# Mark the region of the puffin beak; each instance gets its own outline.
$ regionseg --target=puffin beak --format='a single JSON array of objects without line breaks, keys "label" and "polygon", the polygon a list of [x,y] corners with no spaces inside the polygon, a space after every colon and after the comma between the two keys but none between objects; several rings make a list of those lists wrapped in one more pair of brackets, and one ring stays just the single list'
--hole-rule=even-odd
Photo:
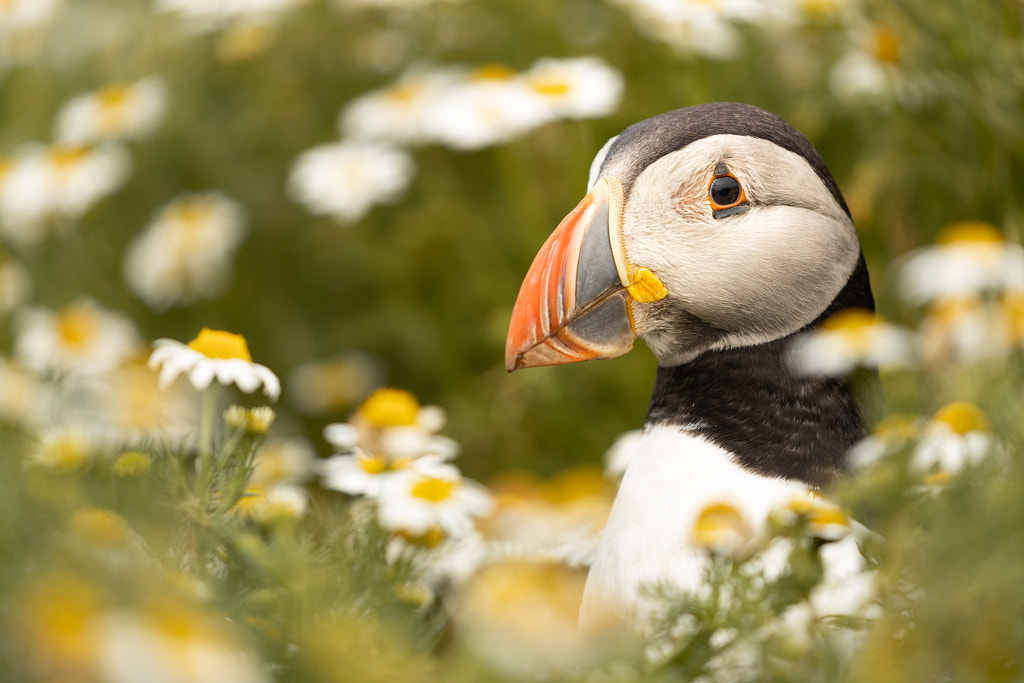
[{"label": "puffin beak", "polygon": [[616,179],[605,177],[598,180],[593,189],[562,221],[537,254],[520,289],[513,311],[506,343],[506,368],[510,372],[521,368],[563,364],[585,360],[614,358],[629,351],[635,338],[629,298],[635,298],[633,268],[627,261],[621,235],[622,211],[622,186]]}]

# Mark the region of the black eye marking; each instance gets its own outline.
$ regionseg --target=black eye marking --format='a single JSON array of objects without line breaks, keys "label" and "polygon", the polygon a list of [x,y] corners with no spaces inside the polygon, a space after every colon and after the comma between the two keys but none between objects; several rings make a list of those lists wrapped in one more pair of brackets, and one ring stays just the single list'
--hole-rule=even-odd
[{"label": "black eye marking", "polygon": [[720,218],[745,212],[751,209],[744,190],[737,178],[731,174],[723,164],[719,164],[715,171],[716,175],[712,179],[708,187],[708,197],[714,219]]}]

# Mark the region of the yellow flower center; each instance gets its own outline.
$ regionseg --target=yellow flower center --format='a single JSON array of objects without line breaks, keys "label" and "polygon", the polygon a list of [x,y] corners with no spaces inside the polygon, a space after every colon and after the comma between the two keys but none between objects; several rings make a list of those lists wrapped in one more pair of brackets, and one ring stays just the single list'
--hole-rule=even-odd
[{"label": "yellow flower center", "polygon": [[107,547],[121,545],[128,539],[129,529],[127,522],[121,516],[110,510],[91,506],[86,506],[76,511],[73,515],[71,521],[71,526],[76,535],[83,540],[96,546]]},{"label": "yellow flower center", "polygon": [[0,182],[2,182],[4,178],[10,171],[14,164],[9,160],[4,158],[0,158]]},{"label": "yellow flower center", "polygon": [[376,391],[368,397],[356,412],[372,426],[378,428],[397,426],[410,426],[415,424],[420,407],[414,395],[407,391],[389,388],[384,388]]},{"label": "yellow flower center", "polygon": [[401,104],[407,104],[415,100],[423,88],[413,84],[406,84],[394,85],[385,92],[388,99]]},{"label": "yellow flower center", "polygon": [[808,522],[812,525],[822,527],[836,525],[845,527],[849,526],[849,518],[842,510],[837,507],[828,505],[819,505],[814,508],[808,516]]},{"label": "yellow flower center", "polygon": [[878,319],[875,314],[865,309],[857,308],[849,308],[840,311],[826,319],[821,325],[821,329],[833,331],[845,331],[854,332],[868,329],[877,323]]},{"label": "yellow flower center", "polygon": [[961,221],[945,227],[936,238],[936,242],[940,244],[947,244],[961,242],[1000,243],[1004,241],[1001,232],[990,223],[982,221]]},{"label": "yellow flower center", "polygon": [[749,526],[739,511],[730,504],[722,502],[708,505],[701,512],[694,526],[693,534],[695,543],[703,547],[713,547],[719,544],[731,535],[735,535],[739,539],[749,537],[752,533]]},{"label": "yellow flower center", "polygon": [[917,429],[914,419],[903,415],[890,415],[878,422],[873,429],[873,433],[882,439],[891,440],[895,440],[910,439],[916,437]]},{"label": "yellow flower center", "polygon": [[451,480],[431,477],[427,477],[415,483],[411,489],[411,494],[415,497],[435,503],[448,499],[452,494],[456,486],[456,482]]},{"label": "yellow flower center", "polygon": [[139,477],[148,473],[152,466],[152,458],[148,454],[137,451],[129,451],[123,453],[117,457],[112,466],[113,471],[118,477],[127,478]]},{"label": "yellow flower center", "polygon": [[533,90],[543,95],[550,96],[559,96],[564,95],[570,91],[570,86],[566,81],[548,77],[550,78],[536,78],[531,80],[530,84]]},{"label": "yellow flower center", "polygon": [[952,476],[948,471],[941,471],[930,474],[926,477],[925,482],[926,486],[933,488],[939,488],[945,486],[950,483]]},{"label": "yellow flower center", "polygon": [[444,540],[445,534],[439,527],[431,527],[426,533],[418,536],[414,536],[404,531],[398,534],[410,543],[430,548],[435,548]]},{"label": "yellow flower center", "polygon": [[56,167],[58,172],[67,172],[80,163],[88,155],[89,151],[88,147],[80,146],[73,147],[57,147],[50,150],[48,154],[49,161]]},{"label": "yellow flower center", "polygon": [[901,43],[898,35],[893,31],[885,27],[875,25],[873,35],[873,49],[875,57],[881,62],[889,64],[895,64],[899,63],[901,55]]},{"label": "yellow flower center", "polygon": [[840,0],[801,0],[800,7],[805,14],[813,18],[821,19],[829,17],[836,13],[839,8]]},{"label": "yellow flower center", "polygon": [[483,81],[491,80],[500,81],[504,81],[511,80],[515,75],[515,71],[505,65],[495,64],[481,66],[470,75],[470,80]]},{"label": "yellow flower center", "polygon": [[58,337],[64,347],[80,352],[84,350],[96,336],[97,327],[95,315],[87,308],[80,306],[70,306],[57,313],[55,323]]},{"label": "yellow flower center", "polygon": [[357,457],[359,464],[364,471],[372,475],[377,475],[387,470],[388,466],[386,460],[381,456],[371,456],[359,453]]},{"label": "yellow flower center", "polygon": [[252,361],[245,338],[241,335],[219,330],[213,330],[204,327],[196,338],[188,343],[188,347],[212,359],[228,359],[237,358],[248,362]]},{"label": "yellow flower center", "polygon": [[962,435],[975,431],[989,431],[989,423],[984,413],[975,405],[967,402],[959,401],[948,404],[941,409],[932,417],[933,421],[945,423],[957,434]]}]

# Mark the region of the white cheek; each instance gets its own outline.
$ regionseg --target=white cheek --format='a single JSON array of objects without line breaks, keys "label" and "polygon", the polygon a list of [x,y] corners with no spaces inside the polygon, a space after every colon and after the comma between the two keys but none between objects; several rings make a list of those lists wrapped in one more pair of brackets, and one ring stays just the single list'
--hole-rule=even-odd
[{"label": "white cheek", "polygon": [[[787,206],[756,207],[745,214],[704,222],[662,226],[658,231],[658,249],[638,248],[629,256],[638,264],[647,265],[666,282],[671,296],[704,321],[728,330],[775,335],[795,331],[818,316],[839,292],[855,266],[860,249],[851,223],[837,224],[834,219],[807,209]],[[636,244],[652,244],[646,239]]]}]

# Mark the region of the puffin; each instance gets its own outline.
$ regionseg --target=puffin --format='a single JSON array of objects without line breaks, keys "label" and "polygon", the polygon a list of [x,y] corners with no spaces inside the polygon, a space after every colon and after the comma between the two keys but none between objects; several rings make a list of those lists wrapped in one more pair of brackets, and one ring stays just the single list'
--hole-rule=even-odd
[{"label": "puffin", "polygon": [[530,265],[513,308],[506,344],[506,370],[613,358],[628,352],[638,336],[657,357],[657,369],[645,424],[621,481],[587,578],[580,613],[581,630],[612,616],[643,629],[658,615],[658,599],[651,589],[667,585],[691,591],[699,587],[708,555],[694,544],[694,527],[703,509],[722,502],[735,507],[754,529],[775,510],[800,496],[819,494],[845,473],[845,451],[866,435],[864,409],[847,378],[804,376],[793,371],[790,342],[846,308],[875,310],[869,275],[849,208],[820,154],[805,136],[778,115],[745,103],[716,102],[676,109],[636,123],[605,143],[591,163],[587,194],[550,235]]}]

